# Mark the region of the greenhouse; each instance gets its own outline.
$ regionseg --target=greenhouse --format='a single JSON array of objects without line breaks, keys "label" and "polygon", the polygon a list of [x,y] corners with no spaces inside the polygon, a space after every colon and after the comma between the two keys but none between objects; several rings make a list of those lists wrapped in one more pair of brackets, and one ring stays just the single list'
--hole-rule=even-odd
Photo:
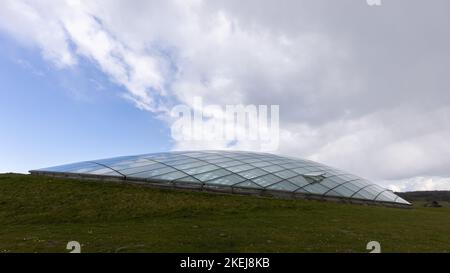
[{"label": "greenhouse", "polygon": [[178,151],[174,152],[159,153],[120,157],[82,162],[30,171],[31,174],[75,178],[104,180],[111,181],[126,181],[146,184],[157,187],[178,188],[239,194],[246,194],[286,198],[299,198],[314,199],[352,203],[382,205],[408,208],[411,204],[391,191],[358,176],[318,163],[308,160],[265,153],[230,151]]}]

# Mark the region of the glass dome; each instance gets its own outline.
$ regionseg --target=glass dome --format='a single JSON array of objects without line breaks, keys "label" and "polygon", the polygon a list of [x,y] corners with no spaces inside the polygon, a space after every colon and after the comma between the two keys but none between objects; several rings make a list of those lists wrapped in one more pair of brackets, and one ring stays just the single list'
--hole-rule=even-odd
[{"label": "glass dome", "polygon": [[29,171],[33,174],[108,180],[122,180],[146,183],[157,186],[175,187],[234,193],[253,194],[268,196],[332,200],[359,203],[380,204],[398,206],[410,206],[410,203],[390,191],[362,178],[328,166],[308,160],[263,153],[231,151],[180,151],[120,157],[75,163],[42,169]]}]

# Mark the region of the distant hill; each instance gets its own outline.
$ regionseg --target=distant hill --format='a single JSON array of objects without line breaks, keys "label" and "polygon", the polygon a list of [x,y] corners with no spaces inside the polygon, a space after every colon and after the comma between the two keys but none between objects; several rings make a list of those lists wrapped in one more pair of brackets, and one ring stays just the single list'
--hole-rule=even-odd
[{"label": "distant hill", "polygon": [[412,192],[400,192],[396,193],[396,194],[405,199],[411,202],[426,201],[450,202],[450,191],[414,191]]}]

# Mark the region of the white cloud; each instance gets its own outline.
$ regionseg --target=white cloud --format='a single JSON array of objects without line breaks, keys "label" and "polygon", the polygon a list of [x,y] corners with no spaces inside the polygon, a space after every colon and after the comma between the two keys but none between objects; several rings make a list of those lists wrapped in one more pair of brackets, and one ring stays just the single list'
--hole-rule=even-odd
[{"label": "white cloud", "polygon": [[0,27],[11,33],[26,44],[40,46],[43,56],[51,61],[60,68],[76,65],[77,56],[81,56],[92,60],[115,82],[125,87],[129,92],[128,97],[136,102],[137,106],[150,111],[162,111],[161,106],[155,103],[153,96],[164,93],[164,73],[166,72],[165,61],[155,54],[130,49],[125,42],[117,39],[102,24],[100,19],[93,16],[90,7],[79,1],[5,1],[5,8],[0,11],[1,18]]},{"label": "white cloud", "polygon": [[392,190],[397,192],[416,191],[432,191],[437,189],[450,191],[450,177],[414,177],[412,178],[399,180],[383,181],[380,184]]},{"label": "white cloud", "polygon": [[[393,180],[399,188],[418,188],[422,184],[445,189],[448,180],[420,179],[413,183],[399,181],[411,177],[450,176],[450,143],[450,100],[448,70],[450,41],[448,31],[450,24],[446,12],[450,4],[444,0],[429,3],[413,0],[392,2],[374,9],[366,5],[365,1],[288,1],[281,5],[274,1],[133,1],[108,0],[92,1],[48,1],[5,0],[0,11],[0,28],[10,33],[25,45],[39,47],[44,57],[60,68],[74,66],[80,57],[89,59],[114,81],[128,90],[124,97],[135,103],[137,107],[162,114],[161,119],[171,123],[167,114],[172,104],[178,102],[190,105],[192,97],[201,96],[206,104],[279,104],[281,117],[280,153],[309,158],[330,164],[378,181]],[[175,148],[225,148],[228,142],[175,142]],[[239,140],[233,147],[237,149],[256,149],[253,144]],[[428,10],[427,20],[421,20],[423,10]]]},{"label": "white cloud", "polygon": [[48,13],[48,10],[31,6],[25,1],[3,1],[0,11],[0,28],[12,34],[24,44],[30,46],[38,46],[42,51],[44,57],[52,62],[59,67],[64,67],[76,64],[76,59],[70,50],[68,38],[65,34],[59,22],[54,19],[52,15]]}]

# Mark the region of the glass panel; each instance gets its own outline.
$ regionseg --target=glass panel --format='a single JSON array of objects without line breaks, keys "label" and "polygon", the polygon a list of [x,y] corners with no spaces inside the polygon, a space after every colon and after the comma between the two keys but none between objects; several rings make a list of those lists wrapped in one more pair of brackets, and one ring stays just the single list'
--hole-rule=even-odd
[{"label": "glass panel", "polygon": [[156,163],[158,164],[152,164],[144,166],[134,168],[124,169],[120,170],[121,173],[125,175],[128,175],[141,172],[148,171],[156,169],[168,167],[167,166],[162,164]]},{"label": "glass panel", "polygon": [[380,192],[384,191],[384,189],[376,186],[377,185],[374,185],[372,186],[364,189],[374,196],[374,199]]},{"label": "glass panel", "polygon": [[359,188],[365,187],[371,184],[369,181],[363,180],[357,180],[350,182],[355,185],[361,187]]},{"label": "glass panel", "polygon": [[384,195],[390,199],[395,200],[397,197],[398,199],[398,196],[394,194],[394,193],[390,191],[386,191],[385,193],[384,191]]},{"label": "glass panel", "polygon": [[116,170],[126,169],[131,168],[143,166],[152,164],[156,163],[156,162],[149,160],[139,158],[141,159],[129,160],[128,160],[124,162],[119,162],[115,164],[108,164],[100,163],[106,165]]},{"label": "glass panel", "polygon": [[320,182],[320,183],[325,186],[329,188],[334,188],[340,185],[341,184],[336,182],[330,178],[327,178]]},{"label": "glass panel", "polygon": [[302,188],[300,188],[296,190],[295,193],[299,193],[310,194],[310,193]]},{"label": "glass panel", "polygon": [[247,159],[240,159],[240,161],[247,163],[252,163],[261,162],[261,159],[249,158]]},{"label": "glass panel", "polygon": [[294,163],[289,163],[285,164],[281,164],[279,165],[287,169],[298,168],[299,166],[298,164]]},{"label": "glass panel", "polygon": [[344,175],[344,178],[348,180],[360,180],[361,178],[357,176],[351,174],[348,174]]},{"label": "glass panel", "polygon": [[243,181],[247,179],[235,174],[230,174],[232,175],[226,175],[228,176],[218,178],[207,182],[209,184],[218,184],[229,185],[233,185]]},{"label": "glass panel", "polygon": [[343,184],[343,183],[347,182],[347,180],[342,178],[343,177],[338,176],[335,176],[328,178],[334,181],[339,184]]},{"label": "glass panel", "polygon": [[222,158],[221,156],[221,158],[209,160],[210,159],[206,160],[204,160],[210,163],[218,165],[218,163],[222,163],[231,161],[233,159],[229,158]]},{"label": "glass panel", "polygon": [[86,165],[84,165],[76,167],[77,168],[72,168],[66,171],[66,172],[73,173],[87,173],[93,171],[99,170],[104,168],[105,167],[97,164],[92,163],[94,164]]},{"label": "glass panel", "polygon": [[194,177],[200,180],[201,181],[206,181],[214,179],[220,177],[225,176],[229,174],[231,174],[232,173],[224,169],[219,169],[214,171],[213,171],[196,175]]},{"label": "glass panel", "polygon": [[334,175],[341,175],[346,173],[336,169],[329,169],[328,168],[327,173]]},{"label": "glass panel", "polygon": [[173,165],[177,165],[184,164],[192,162],[199,161],[197,160],[189,157],[181,156],[171,160],[166,161],[163,163],[165,163],[172,166]]},{"label": "glass panel", "polygon": [[185,182],[192,183],[201,183],[201,182],[193,177],[189,176],[186,176],[186,177],[181,178],[174,181],[174,182],[179,183],[177,182],[181,183]]},{"label": "glass panel", "polygon": [[381,187],[377,185],[373,185],[372,187],[368,188],[371,191],[378,194],[381,192],[385,191],[386,189]]},{"label": "glass panel", "polygon": [[201,156],[204,154],[200,152],[184,152],[180,154],[183,155],[190,157],[196,157]]},{"label": "glass panel", "polygon": [[311,172],[305,168],[296,168],[294,169],[290,169],[293,171],[299,174],[303,174]]},{"label": "glass panel", "polygon": [[333,190],[332,190],[328,192],[327,191],[326,196],[330,196],[341,197],[343,196],[337,192]]},{"label": "glass panel", "polygon": [[135,162],[136,160],[140,158],[140,156],[122,156],[124,157],[120,157],[105,159],[95,160],[95,162],[106,165],[111,166],[115,165],[119,165],[123,163],[128,164]]},{"label": "glass panel", "polygon": [[185,164],[174,166],[178,169],[183,170],[187,169],[194,168],[202,166],[209,165],[208,163],[200,161],[195,161],[197,162],[194,162],[186,164]]},{"label": "glass panel", "polygon": [[219,169],[220,167],[212,165],[205,165],[203,166],[197,167],[184,170],[184,172],[188,173],[190,175],[200,174],[201,173],[208,172],[210,171]]},{"label": "glass panel", "polygon": [[236,160],[243,161],[241,162],[248,163],[253,163],[262,161],[261,159],[247,156],[244,156],[240,157],[236,157]]},{"label": "glass panel", "polygon": [[152,178],[154,179],[169,180],[169,181],[178,179],[186,176],[186,174],[182,172],[178,171],[174,171],[176,172],[173,172],[158,176]]},{"label": "glass panel", "polygon": [[232,160],[233,161],[229,161],[220,163],[217,163],[215,164],[221,167],[228,167],[240,165],[242,164],[241,162]]},{"label": "glass panel", "polygon": [[200,162],[202,162],[196,159],[190,158],[186,158],[184,159],[173,162],[170,163],[171,166],[175,166],[188,164],[193,163]]},{"label": "glass panel", "polygon": [[297,176],[292,178],[286,179],[290,182],[300,187],[301,187],[305,186],[309,184],[304,177],[300,176]]},{"label": "glass panel", "polygon": [[277,183],[268,187],[267,189],[278,190],[283,191],[287,191],[292,192],[298,189],[300,187],[293,185],[293,184],[286,181],[282,181],[284,182]]},{"label": "glass panel", "polygon": [[161,175],[167,173],[176,171],[176,170],[170,167],[163,167],[165,168],[161,168],[153,170],[137,173],[128,175],[129,177],[142,178],[149,178],[155,176]]},{"label": "glass panel", "polygon": [[274,173],[274,175],[278,175],[277,176],[285,179],[293,177],[298,175],[298,174],[292,171],[288,170],[285,170],[280,172]]},{"label": "glass panel", "polygon": [[316,194],[323,194],[328,191],[329,191],[329,189],[317,183],[313,184],[312,184],[305,187],[303,189],[311,193]]},{"label": "glass panel", "polygon": [[312,166],[308,166],[304,168],[306,169],[310,172],[309,173],[317,172],[321,171],[316,167]]},{"label": "glass panel", "polygon": [[259,162],[252,163],[250,164],[256,167],[264,167],[272,165],[271,163],[263,161]]},{"label": "glass panel", "polygon": [[239,172],[247,170],[254,169],[255,167],[251,165],[247,164],[242,164],[244,165],[240,165],[231,167],[227,167],[226,169],[232,172]]},{"label": "glass panel", "polygon": [[270,172],[275,172],[279,171],[284,170],[282,167],[275,165],[271,165],[273,166],[262,167],[263,170]]},{"label": "glass panel", "polygon": [[260,169],[256,168],[251,170],[240,172],[238,173],[239,175],[248,179],[254,178],[260,176],[267,174],[268,173]]},{"label": "glass panel", "polygon": [[354,184],[354,181],[351,182],[349,182],[344,184],[345,186],[346,187],[351,190],[355,192],[359,190],[365,186],[359,186]]},{"label": "glass panel", "polygon": [[256,188],[260,189],[262,188],[258,185],[250,181],[247,181],[240,183],[233,186],[233,187],[240,188],[238,187],[247,188]]},{"label": "glass panel", "polygon": [[365,199],[373,200],[375,197],[377,195],[368,190],[371,187],[364,189],[361,190],[352,197],[356,198]]},{"label": "glass panel", "polygon": [[284,160],[276,159],[275,160],[271,160],[269,161],[273,164],[282,164],[287,162]]},{"label": "glass panel", "polygon": [[199,159],[207,161],[218,159],[223,159],[223,157],[216,155],[205,155],[207,156],[202,156],[198,157]]},{"label": "glass panel", "polygon": [[150,158],[153,160],[162,163],[166,163],[175,162],[177,161],[186,158],[183,156],[167,155],[169,156],[165,156]]},{"label": "glass panel", "polygon": [[278,177],[271,174],[269,174],[264,176],[252,179],[252,181],[259,185],[263,187],[265,187],[269,185],[273,184],[282,180],[282,179]]},{"label": "glass panel", "polygon": [[410,203],[402,198],[400,197],[398,197],[395,201],[395,202],[405,204],[410,205]]},{"label": "glass panel", "polygon": [[394,202],[394,200],[398,197],[392,193],[388,191],[386,191],[382,193],[375,199],[378,201]]},{"label": "glass panel", "polygon": [[351,190],[345,186],[343,185],[341,186],[340,186],[334,189],[334,191],[340,194],[345,197],[349,197],[353,194],[354,194],[355,191]]},{"label": "glass panel", "polygon": [[93,171],[88,172],[89,174],[98,175],[112,175],[121,176],[120,174],[114,171],[109,168],[103,168]]}]

